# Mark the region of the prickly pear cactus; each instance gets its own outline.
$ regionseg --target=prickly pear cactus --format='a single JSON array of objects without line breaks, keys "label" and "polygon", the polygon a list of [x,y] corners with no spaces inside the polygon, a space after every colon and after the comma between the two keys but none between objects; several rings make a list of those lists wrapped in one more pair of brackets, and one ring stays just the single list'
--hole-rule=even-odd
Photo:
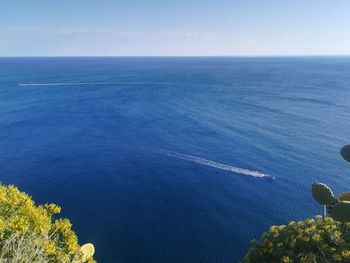
[{"label": "prickly pear cactus", "polygon": [[312,190],[311,190],[313,198],[319,203],[323,205],[330,205],[335,202],[335,198],[332,191],[326,184],[320,183],[314,183],[312,186]]},{"label": "prickly pear cactus", "polygon": [[344,222],[350,222],[350,201],[340,201],[332,207],[331,214],[330,214],[333,219],[337,221]]},{"label": "prickly pear cactus", "polygon": [[350,162],[350,145],[345,145],[341,150],[341,155],[346,161]]},{"label": "prickly pear cactus", "polygon": [[83,254],[83,262],[87,261],[88,259],[92,258],[92,257],[94,254],[95,250],[93,244],[89,243],[82,245],[81,247],[81,251]]},{"label": "prickly pear cactus", "polygon": [[341,201],[350,201],[350,192],[346,192],[341,194],[338,196],[338,199]]}]

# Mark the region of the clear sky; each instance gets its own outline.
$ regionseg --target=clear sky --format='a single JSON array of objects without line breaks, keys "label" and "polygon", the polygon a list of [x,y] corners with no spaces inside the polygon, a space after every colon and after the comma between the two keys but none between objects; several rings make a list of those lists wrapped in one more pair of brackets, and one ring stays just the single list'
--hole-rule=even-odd
[{"label": "clear sky", "polygon": [[0,0],[0,56],[89,56],[152,55],[251,55],[323,55],[350,54],[350,0],[21,0]]}]

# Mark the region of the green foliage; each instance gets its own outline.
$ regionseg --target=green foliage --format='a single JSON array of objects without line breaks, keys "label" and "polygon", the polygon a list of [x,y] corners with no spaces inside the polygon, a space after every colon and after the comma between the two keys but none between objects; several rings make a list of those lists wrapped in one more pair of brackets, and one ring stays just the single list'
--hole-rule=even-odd
[{"label": "green foliage", "polygon": [[328,205],[332,204],[335,200],[335,198],[332,191],[326,184],[320,183],[314,183],[312,186],[311,192],[314,199],[319,203],[323,205]]},{"label": "green foliage", "polygon": [[315,220],[311,219],[299,222],[291,222],[287,225],[277,226],[272,226],[268,232],[264,233],[260,241],[253,241],[252,246],[244,258],[244,263],[267,262],[265,263],[276,262],[303,262],[307,263],[315,262],[319,263],[326,262],[350,262],[350,242],[348,242],[350,235],[350,224],[338,222],[329,217],[322,221],[322,216],[316,216]]},{"label": "green foliage", "polygon": [[20,191],[14,186],[5,186],[0,184],[0,262],[47,262],[54,263],[58,262],[62,263],[75,262],[73,263],[94,262],[92,257],[84,259],[84,255],[78,243],[78,239],[72,228],[72,226],[68,219],[53,219],[54,215],[60,213],[61,208],[54,204],[49,204],[36,206],[33,200],[26,194]]}]

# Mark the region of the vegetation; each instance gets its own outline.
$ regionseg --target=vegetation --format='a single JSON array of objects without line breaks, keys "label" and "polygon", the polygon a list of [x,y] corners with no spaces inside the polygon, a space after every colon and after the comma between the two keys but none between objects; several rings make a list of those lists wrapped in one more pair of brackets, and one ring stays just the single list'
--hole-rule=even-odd
[{"label": "vegetation", "polygon": [[[335,197],[332,190],[325,184],[321,183],[314,183],[311,189],[311,193],[313,197],[319,204],[323,205],[323,216],[316,216],[316,218],[298,222],[291,222],[287,225],[277,226],[272,226],[268,232],[264,233],[260,241],[253,240],[251,246],[243,261],[247,263],[254,262],[303,262],[307,263],[330,262],[350,262],[350,193],[343,193]],[[342,156],[346,161],[350,162],[350,145],[345,145],[340,152]]]},{"label": "vegetation", "polygon": [[272,226],[268,232],[264,233],[261,240],[252,242],[252,246],[244,258],[244,262],[303,262],[307,263],[330,262],[350,262],[350,193],[343,193],[336,198],[330,188],[326,185],[322,183],[313,183],[311,191],[312,195],[317,202],[324,206],[324,213],[323,217],[317,215],[315,220],[311,219],[299,222],[291,222],[287,225],[277,226]]},{"label": "vegetation", "polygon": [[335,198],[331,189],[327,185],[320,183],[314,183],[312,186],[312,195],[317,202],[324,206],[324,213],[323,217],[326,217],[327,211],[330,216],[334,219],[341,222],[350,222],[350,193],[344,193],[340,194],[337,198]]},{"label": "vegetation", "polygon": [[72,228],[72,226],[68,219],[54,219],[54,215],[60,213],[61,208],[54,204],[48,204],[36,206],[33,200],[27,194],[20,191],[15,186],[5,186],[0,183],[0,262],[14,262],[18,263],[25,262],[37,262],[35,263],[49,262],[72,263],[95,262],[92,256],[94,252],[92,244],[87,244],[81,247],[79,246],[77,237]]},{"label": "vegetation", "polygon": [[313,219],[309,219],[305,221],[297,222],[291,222],[287,225],[276,226],[272,226],[268,232],[264,233],[261,240],[252,242],[252,246],[245,257],[244,262],[248,263],[252,262],[303,262],[307,263],[336,262],[350,262],[350,224],[338,222],[328,216],[324,221],[320,215]]},{"label": "vegetation", "polygon": [[[350,263],[350,192],[340,194],[337,198],[326,184],[320,183],[313,183],[311,190],[311,194],[316,201],[323,206],[323,216],[316,216],[316,218],[298,222],[291,222],[287,225],[273,226],[265,233],[259,241],[252,241],[252,245],[244,259],[246,263],[264,262],[268,263],[273,262],[303,262],[307,263],[346,262]],[[346,145],[340,151],[341,155],[346,161],[350,162],[350,145]]]}]

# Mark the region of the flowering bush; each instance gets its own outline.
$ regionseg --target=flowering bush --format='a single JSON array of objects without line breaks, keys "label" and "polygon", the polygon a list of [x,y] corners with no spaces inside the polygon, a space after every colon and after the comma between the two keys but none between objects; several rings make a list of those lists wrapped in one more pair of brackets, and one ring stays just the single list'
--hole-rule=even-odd
[{"label": "flowering bush", "polygon": [[322,221],[322,216],[316,216],[315,220],[311,219],[299,222],[291,222],[287,225],[276,226],[272,226],[268,232],[264,233],[260,241],[252,241],[252,246],[244,258],[244,262],[248,263],[253,262],[311,262],[350,262],[350,224],[338,222],[329,217]]},{"label": "flowering bush", "polygon": [[48,204],[36,206],[33,200],[27,194],[20,191],[15,186],[5,186],[0,184],[0,262],[65,262],[72,262],[76,263],[89,262],[94,262],[93,257],[86,258],[78,243],[77,237],[71,228],[72,226],[68,219],[53,219],[54,215],[60,213],[61,208],[54,204]]}]

